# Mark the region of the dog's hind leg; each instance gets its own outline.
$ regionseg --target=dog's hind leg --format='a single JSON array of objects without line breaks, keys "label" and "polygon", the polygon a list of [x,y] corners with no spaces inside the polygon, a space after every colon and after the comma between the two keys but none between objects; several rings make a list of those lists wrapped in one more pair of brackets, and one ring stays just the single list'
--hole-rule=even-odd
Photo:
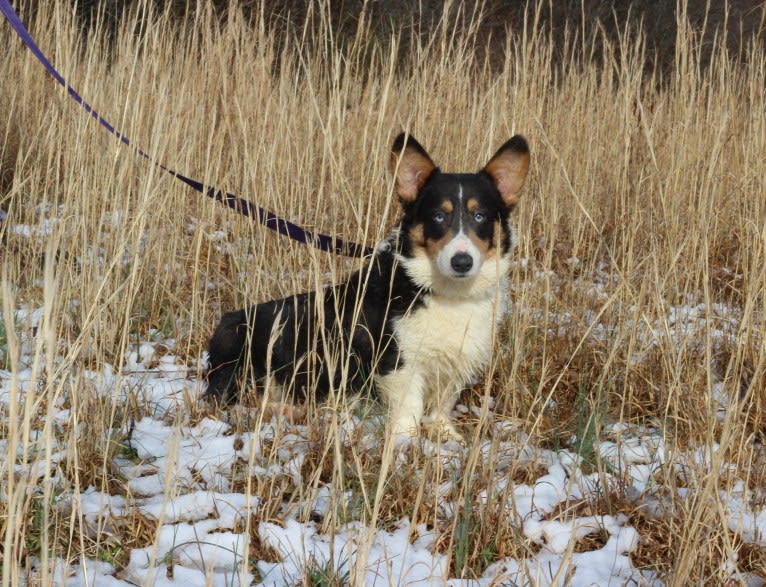
[{"label": "dog's hind leg", "polygon": [[248,327],[245,309],[225,314],[221,320],[209,342],[208,349],[210,366],[207,376],[208,385],[205,397],[220,404],[230,403],[238,399],[239,389],[246,364],[249,360],[248,343]]}]

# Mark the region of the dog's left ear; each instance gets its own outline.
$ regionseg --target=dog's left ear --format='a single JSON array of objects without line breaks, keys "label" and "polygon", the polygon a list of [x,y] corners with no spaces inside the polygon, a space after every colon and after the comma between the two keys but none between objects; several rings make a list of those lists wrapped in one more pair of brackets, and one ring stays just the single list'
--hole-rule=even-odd
[{"label": "dog's left ear", "polygon": [[395,139],[392,149],[390,161],[390,168],[396,179],[396,191],[401,201],[407,203],[414,202],[420,190],[436,167],[424,148],[411,136],[402,133]]},{"label": "dog's left ear", "polygon": [[515,135],[501,146],[483,170],[491,177],[500,193],[504,202],[508,206],[512,206],[518,203],[521,190],[529,167],[530,157],[529,147],[525,138],[520,135]]}]

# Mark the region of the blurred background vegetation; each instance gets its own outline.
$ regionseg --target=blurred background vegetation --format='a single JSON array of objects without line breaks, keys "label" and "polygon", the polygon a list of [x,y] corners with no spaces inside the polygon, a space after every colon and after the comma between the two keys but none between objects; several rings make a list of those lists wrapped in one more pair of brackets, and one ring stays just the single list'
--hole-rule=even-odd
[{"label": "blurred background vegetation", "polygon": [[[464,2],[437,0],[328,0],[326,9],[316,10],[316,3],[309,0],[243,0],[236,3],[236,9],[253,22],[262,14],[276,33],[301,35],[310,20],[329,18],[338,42],[350,41],[361,29],[368,30],[384,45],[393,34],[411,40],[413,31],[422,41],[434,33],[441,19],[445,18],[466,28],[475,27],[476,39],[492,41],[477,44],[476,58],[500,65],[509,32],[522,30],[524,22],[539,18],[540,30],[550,31],[559,42],[557,59],[562,59],[565,41],[575,36],[583,41],[583,48],[597,59],[601,57],[600,44],[591,42],[598,30],[605,33],[606,38],[616,43],[627,32],[642,31],[648,43],[647,68],[667,73],[674,62],[677,22],[685,19],[702,37],[702,44],[708,54],[703,57],[704,65],[717,38],[724,37],[732,55],[744,58],[749,42],[764,42],[766,26],[766,3],[762,0],[678,0],[545,0],[468,0]],[[135,0],[81,0],[74,8],[86,32],[97,26],[115,36],[123,19],[141,4]],[[200,9],[212,6],[220,23],[226,23],[232,4],[229,0],[154,0],[154,18],[169,9],[181,21],[192,18]],[[399,51],[406,52],[409,48],[407,43],[399,45]],[[369,28],[359,27],[365,21],[372,24]]]}]

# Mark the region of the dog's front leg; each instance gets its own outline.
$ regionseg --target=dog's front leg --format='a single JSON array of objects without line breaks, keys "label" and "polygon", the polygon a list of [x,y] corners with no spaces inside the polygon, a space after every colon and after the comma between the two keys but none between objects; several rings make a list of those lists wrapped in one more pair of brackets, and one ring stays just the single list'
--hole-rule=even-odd
[{"label": "dog's front leg", "polygon": [[420,424],[424,411],[424,402],[425,382],[421,374],[412,369],[405,366],[378,378],[378,387],[388,406],[391,423],[392,434],[404,436],[415,437],[419,435]]},{"label": "dog's front leg", "polygon": [[451,439],[463,442],[464,440],[462,436],[457,430],[452,422],[451,414],[463,388],[463,381],[447,381],[445,384],[440,377],[431,389],[428,400],[431,407],[430,418],[432,423]]}]

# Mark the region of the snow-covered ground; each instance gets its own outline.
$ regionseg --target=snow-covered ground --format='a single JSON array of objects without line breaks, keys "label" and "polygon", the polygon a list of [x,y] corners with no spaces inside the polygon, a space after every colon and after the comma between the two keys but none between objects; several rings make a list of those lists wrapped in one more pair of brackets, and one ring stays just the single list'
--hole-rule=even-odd
[{"label": "snow-covered ground", "polygon": [[[95,395],[137,403],[146,415],[113,434],[124,445],[109,464],[126,486],[114,495],[89,486],[78,493],[56,490],[52,510],[75,513],[85,535],[107,542],[127,520],[139,515],[157,527],[145,545],[131,549],[126,567],[118,569],[100,559],[55,560],[54,584],[76,587],[144,585],[165,586],[304,585],[311,572],[326,572],[341,580],[352,577],[369,585],[662,585],[661,578],[636,568],[631,559],[643,536],[624,514],[552,515],[573,501],[590,501],[617,490],[650,515],[665,516],[662,476],[667,469],[705,471],[715,466],[728,471],[729,491],[719,494],[729,529],[745,542],[766,547],[766,489],[748,488],[746,472],[718,457],[716,446],[677,452],[660,430],[612,423],[600,430],[595,450],[605,464],[604,471],[585,473],[579,456],[567,450],[545,450],[500,413],[486,412],[495,432],[490,439],[474,439],[466,446],[451,442],[437,445],[424,438],[397,444],[395,459],[406,460],[413,450],[437,459],[454,480],[464,477],[467,450],[479,455],[480,466],[496,475],[477,499],[479,503],[504,499],[508,519],[536,549],[523,560],[508,558],[492,562],[477,581],[450,577],[448,558],[436,548],[436,530],[403,517],[385,528],[366,527],[358,518],[335,523],[331,533],[323,533],[321,521],[333,508],[354,511],[331,486],[320,484],[307,493],[309,502],[285,504],[277,518],[262,519],[260,513],[267,496],[243,490],[242,476],[306,488],[303,465],[315,440],[310,429],[277,410],[266,418],[256,413],[246,417],[261,424],[242,431],[211,415],[193,420],[188,407],[204,390],[195,365],[187,365],[173,353],[175,343],[156,334],[127,351],[120,365],[77,374]],[[46,418],[34,419],[26,442],[0,437],[0,454],[18,451],[13,475],[41,484],[47,471],[40,461],[65,462],[69,450],[64,431],[73,422],[64,393],[47,406]],[[668,308],[661,327],[642,322],[635,327],[646,342],[665,337],[680,345],[705,335],[722,341],[736,334],[737,311],[724,306],[710,307],[691,301]],[[44,309],[18,310],[13,321],[21,326],[22,360],[13,372],[0,370],[0,413],[8,414],[13,400],[18,414],[28,392],[38,388],[35,333]],[[385,437],[380,419],[341,414],[341,442],[355,444],[355,450],[379,454]],[[765,584],[761,578],[739,571],[736,559],[725,562],[733,580],[755,587]],[[515,482],[509,472],[520,464],[540,473],[526,482]],[[0,464],[0,500],[7,501],[9,463]],[[446,487],[440,509],[448,516],[460,509]],[[718,386],[712,393],[722,419],[730,401]],[[571,316],[546,314],[546,321],[565,331]],[[590,316],[589,336],[607,337],[597,316]],[[607,297],[603,290],[603,281],[588,284],[592,298]],[[694,498],[695,486],[678,487],[679,499]],[[43,569],[32,564],[30,585],[43,575]],[[583,537],[597,535],[590,550],[583,550]],[[53,423],[56,434],[44,434],[45,423]],[[457,405],[457,411],[467,413],[476,407]],[[714,328],[704,322],[716,315]],[[13,229],[25,235],[24,226]]]},{"label": "snow-covered ground", "polygon": [[[524,560],[509,558],[493,562],[478,581],[450,577],[447,556],[434,551],[435,533],[424,524],[413,528],[406,517],[386,529],[370,528],[354,520],[336,526],[332,534],[323,534],[319,522],[300,520],[298,507],[284,507],[281,519],[264,521],[258,516],[263,496],[245,494],[234,482],[234,469],[244,464],[256,477],[289,479],[296,487],[304,483],[301,467],[311,445],[310,430],[277,412],[258,429],[236,434],[230,424],[207,416],[192,424],[184,408],[203,386],[172,352],[173,340],[142,342],[126,354],[119,373],[107,364],[101,371],[84,373],[99,395],[132,394],[153,411],[121,433],[127,449],[114,458],[114,467],[128,483],[124,494],[110,495],[90,486],[78,494],[58,494],[54,508],[79,511],[87,535],[104,537],[133,513],[157,523],[154,542],[132,550],[126,567],[118,570],[101,560],[57,560],[54,572],[55,584],[74,586],[156,585],[163,586],[296,585],[316,569],[330,570],[334,577],[363,577],[367,585],[662,585],[653,573],[637,570],[630,560],[642,537],[624,515],[591,515],[550,520],[551,511],[570,500],[595,498],[613,484],[648,510],[663,515],[655,477],[670,461],[674,467],[728,467],[703,448],[674,456],[660,431],[613,424],[603,429],[597,451],[614,473],[583,473],[576,453],[540,449],[499,414],[493,416],[500,440],[479,440],[478,454],[495,468],[494,496],[483,493],[479,500],[506,496],[508,515],[527,539],[540,546],[536,554]],[[757,495],[739,478],[722,498],[730,529],[745,541],[766,546],[766,512],[763,491]],[[349,415],[342,426],[344,442],[374,451],[383,440],[379,421]],[[422,450],[459,474],[465,447],[453,442],[437,446],[422,438],[414,445],[399,445],[400,458],[406,458],[407,450]],[[0,371],[0,403],[8,404],[13,393],[18,401],[34,384],[31,367],[15,372]],[[320,519],[346,495],[334,495],[331,487],[322,485],[312,494],[310,507]],[[541,472],[532,482],[515,484],[506,473],[512,464],[528,463]],[[688,325],[702,318],[698,306],[671,308],[674,318]],[[34,461],[19,460],[15,474],[42,478],[44,468]],[[588,551],[572,550],[577,541],[594,532],[602,536],[601,546]],[[732,559],[731,576],[751,586],[763,585],[761,578],[739,573]],[[250,536],[257,536],[267,560],[251,560]],[[61,427],[70,419],[67,408],[54,409],[51,416]],[[65,459],[67,445],[46,448],[52,459]],[[32,326],[40,318],[41,309],[18,317]],[[39,440],[39,430],[30,430],[30,444]],[[1,439],[0,450],[7,455],[8,439]],[[24,350],[33,352],[32,339],[27,339]],[[457,507],[445,498],[444,511]],[[278,450],[265,451],[279,438]],[[677,490],[692,494],[693,486]]]}]

